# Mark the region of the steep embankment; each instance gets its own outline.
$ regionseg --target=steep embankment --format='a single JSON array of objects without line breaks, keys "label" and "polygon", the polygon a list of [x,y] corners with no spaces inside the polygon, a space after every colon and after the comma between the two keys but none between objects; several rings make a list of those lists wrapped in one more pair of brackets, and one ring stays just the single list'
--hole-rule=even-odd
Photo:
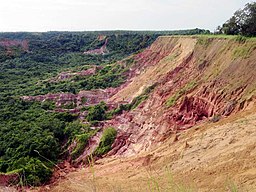
[{"label": "steep embankment", "polygon": [[168,37],[160,37],[146,50],[137,56],[137,63],[144,66],[140,68],[139,75],[135,76],[127,86],[111,98],[115,101],[124,100],[130,100],[140,94],[147,87],[157,82],[157,85],[147,99],[136,109],[128,113],[125,113],[112,120],[114,126],[118,125],[120,132],[119,138],[116,141],[111,154],[130,155],[149,149],[153,145],[157,145],[172,134],[194,126],[198,123],[207,120],[217,121],[223,117],[246,108],[254,101],[254,97],[256,84],[255,70],[256,66],[255,62],[256,58],[256,41],[239,42],[233,39],[196,38],[180,37],[182,38]]},{"label": "steep embankment", "polygon": [[[120,187],[125,191],[149,191],[147,183],[151,183],[155,187],[159,186],[168,187],[167,176],[163,179],[165,172],[165,167],[169,167],[176,178],[193,183],[203,191],[211,189],[217,190],[225,190],[226,184],[230,179],[242,187],[254,187],[256,179],[255,163],[255,114],[254,104],[256,91],[256,41],[250,40],[243,41],[234,39],[199,37],[159,37],[151,46],[134,57],[134,62],[130,69],[130,79],[106,102],[115,103],[130,102],[142,95],[139,106],[131,111],[126,111],[110,120],[105,122],[105,126],[112,126],[118,129],[118,134],[110,152],[111,157],[97,161],[93,173],[88,175],[89,170],[69,174],[66,180],[61,182],[52,190],[59,191],[87,191],[97,188],[101,191],[110,191]],[[92,175],[95,180],[90,180]],[[192,127],[196,127],[188,131]]]}]

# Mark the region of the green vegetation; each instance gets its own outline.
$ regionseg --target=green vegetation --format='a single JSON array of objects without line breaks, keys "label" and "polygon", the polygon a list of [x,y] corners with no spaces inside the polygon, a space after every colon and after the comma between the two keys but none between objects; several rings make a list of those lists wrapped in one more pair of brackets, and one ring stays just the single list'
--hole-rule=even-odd
[{"label": "green vegetation", "polygon": [[61,108],[66,109],[74,109],[76,107],[76,103],[72,102],[68,102],[70,103],[66,103],[66,104],[61,106]]},{"label": "green vegetation", "polygon": [[106,113],[107,107],[105,103],[104,102],[100,102],[100,104],[93,106],[89,108],[87,116],[87,120],[90,122],[95,121],[101,121],[106,119]]},{"label": "green vegetation", "polygon": [[138,104],[140,104],[148,98],[150,93],[152,92],[157,85],[157,83],[154,84],[148,87],[144,90],[142,94],[134,98],[131,103],[127,104],[122,104],[117,108],[113,110],[108,112],[107,115],[108,118],[112,118],[113,115],[117,115],[122,113],[124,111],[129,111],[134,109],[140,105]]},{"label": "green vegetation", "polygon": [[149,95],[154,89],[157,85],[157,83],[154,84],[148,87],[144,90],[142,94],[134,98],[130,104],[128,105],[128,109],[130,110],[134,109],[141,103],[149,97]]},{"label": "green vegetation", "polygon": [[239,191],[237,185],[231,180],[230,180],[226,182],[226,185],[229,191],[232,192],[238,192]]},{"label": "green vegetation", "polygon": [[234,13],[234,15],[220,27],[220,25],[217,29],[217,33],[223,33],[229,35],[240,35],[252,37],[252,36],[256,36],[256,2],[250,2],[252,3],[247,3],[243,9],[240,9]]},{"label": "green vegetation", "polygon": [[101,156],[105,154],[109,151],[111,150],[111,146],[113,143],[116,137],[117,133],[116,129],[111,127],[108,128],[103,131],[103,134],[100,141],[99,145],[94,152],[94,155],[99,156]]},{"label": "green vegetation", "polygon": [[171,107],[175,105],[178,100],[185,94],[193,89],[197,86],[197,83],[194,81],[193,81],[189,82],[189,83],[184,86],[186,87],[184,87],[179,90],[173,95],[169,98],[167,99],[166,104],[167,107]]},{"label": "green vegetation", "polygon": [[[152,176],[156,174],[151,172],[153,171],[148,172],[148,185],[147,187],[149,192],[185,192],[194,192],[198,191],[198,189],[190,184],[181,182],[176,182],[170,170],[166,166],[166,173],[162,175],[160,175]],[[168,184],[164,187],[161,186],[163,182]]]},{"label": "green vegetation", "polygon": [[53,164],[48,164],[50,163],[43,158],[49,159],[56,163],[61,149],[60,141],[64,140],[67,136],[64,132],[65,127],[77,117],[70,114],[62,114],[58,113],[52,114],[42,109],[40,103],[25,102],[18,99],[8,98],[6,102],[9,104],[1,108],[0,118],[1,122],[0,129],[0,172],[8,172],[18,170],[17,172],[21,174],[21,178],[25,179],[23,182],[30,184],[36,185],[44,183],[50,177]]},{"label": "green vegetation", "polygon": [[211,40],[210,42],[211,39],[205,36],[202,36],[198,38],[197,44],[202,45],[206,47],[210,44]]},{"label": "green vegetation", "polygon": [[71,154],[72,158],[72,159],[76,159],[83,152],[85,148],[88,143],[89,138],[95,134],[95,129],[94,131],[90,131],[90,132],[79,135],[76,135],[75,139],[77,143],[75,148],[72,152]]},{"label": "green vegetation", "polygon": [[236,41],[243,44],[244,43],[245,43],[248,38],[244,36],[238,35],[237,37],[236,35],[235,41]]},{"label": "green vegetation", "polygon": [[254,46],[250,45],[244,46],[246,45],[240,46],[239,46],[236,48],[234,50],[232,55],[233,59],[241,58],[243,59],[247,58],[251,55],[252,51],[254,51],[256,48],[256,43]]}]

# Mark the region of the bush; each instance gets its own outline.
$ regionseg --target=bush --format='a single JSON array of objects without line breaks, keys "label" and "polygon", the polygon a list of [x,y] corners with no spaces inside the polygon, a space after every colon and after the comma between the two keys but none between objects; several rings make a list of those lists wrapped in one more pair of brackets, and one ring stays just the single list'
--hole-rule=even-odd
[{"label": "bush", "polygon": [[94,134],[91,133],[83,133],[85,134],[77,135],[76,138],[77,143],[75,148],[72,152],[71,155],[73,160],[74,159],[75,159],[79,157],[79,155],[81,155],[85,148],[88,143],[89,138]]},{"label": "bush", "polygon": [[50,177],[52,173],[52,165],[48,165],[47,163],[42,161],[37,158],[33,158],[26,156],[28,157],[22,157],[19,159],[13,162],[12,166],[10,167],[9,168],[7,171],[11,170],[12,172],[16,172],[12,170],[16,170],[19,174],[21,179],[20,180],[18,184],[23,186],[24,185],[40,185],[46,182]]},{"label": "bush", "polygon": [[94,155],[99,156],[101,156],[105,154],[109,151],[111,150],[111,146],[113,143],[116,137],[117,133],[116,129],[112,127],[108,127],[110,128],[105,129],[103,132],[102,138],[101,139],[99,145],[94,152]]},{"label": "bush", "polygon": [[122,114],[123,111],[129,111],[134,109],[140,105],[141,103],[147,99],[148,99],[149,95],[154,89],[157,85],[157,83],[154,84],[148,87],[144,90],[142,94],[134,98],[131,103],[127,104],[122,104],[117,108],[108,112],[106,116],[108,118],[106,119],[111,119],[113,116],[114,115]]},{"label": "bush", "polygon": [[86,119],[91,122],[92,121],[101,121],[106,119],[106,113],[107,107],[105,103],[103,102],[100,103],[100,104],[93,106],[88,110],[88,113]]}]

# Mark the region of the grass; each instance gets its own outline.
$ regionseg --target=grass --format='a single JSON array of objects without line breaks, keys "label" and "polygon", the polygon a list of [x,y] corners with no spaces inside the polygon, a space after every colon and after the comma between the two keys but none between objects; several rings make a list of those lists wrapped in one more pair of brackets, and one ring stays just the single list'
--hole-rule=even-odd
[{"label": "grass", "polygon": [[232,54],[233,61],[234,60],[240,58],[244,59],[249,58],[253,50],[254,51],[256,49],[256,45],[252,45],[248,44],[250,45],[246,45],[240,46],[235,48]]},{"label": "grass", "polygon": [[[181,51],[177,50],[179,51],[177,51],[170,55],[165,57],[165,58],[162,59],[163,62],[171,62],[175,60],[181,53]],[[161,71],[161,68],[159,68],[158,67],[157,72]]]},{"label": "grass", "polygon": [[130,105],[130,110],[134,109],[141,103],[149,97],[149,95],[154,89],[157,85],[157,83],[154,84],[146,88],[142,94],[134,98]]},{"label": "grass", "polygon": [[234,182],[232,181],[228,181],[226,185],[229,192],[238,192],[238,188]]},{"label": "grass", "polygon": [[[194,35],[190,37],[201,37],[214,38],[229,39],[233,39],[235,40],[239,38],[240,37],[242,36],[238,35],[233,35],[217,34],[204,34],[200,35]],[[255,41],[256,39],[256,37],[244,37],[243,35],[243,38],[247,40],[251,40]]]},{"label": "grass", "polygon": [[210,38],[209,38],[202,36],[198,38],[197,44],[202,45],[206,47],[210,44],[211,40],[210,42]]},{"label": "grass", "polygon": [[[196,188],[189,184],[184,184],[183,182],[179,182],[174,179],[173,175],[170,170],[166,166],[165,170],[165,172],[163,175],[159,175],[156,171],[149,170],[151,171],[146,170],[147,173],[146,180],[142,179],[141,182],[146,182],[145,184],[136,186],[127,186],[125,187],[121,185],[116,182],[113,184],[107,182],[109,181],[104,182],[103,186],[101,182],[102,178],[96,176],[95,164],[94,160],[92,156],[88,157],[90,179],[86,182],[89,187],[89,191],[97,192],[102,190],[100,189],[104,189],[104,191],[118,192],[125,191],[132,191],[130,192],[137,191],[158,192],[195,192],[199,191]],[[85,182],[84,184],[81,185],[85,185]]]},{"label": "grass", "polygon": [[157,85],[157,83],[154,84],[148,87],[144,90],[142,94],[134,98],[131,103],[123,105],[122,103],[118,108],[117,108],[108,112],[107,114],[107,118],[110,119],[115,115],[122,114],[123,111],[129,111],[134,109],[138,107],[141,103],[147,99],[148,99],[149,95],[154,89]]},{"label": "grass", "polygon": [[[148,172],[148,180],[147,184],[148,190],[150,192],[194,192],[199,191],[195,188],[197,187],[192,187],[191,185],[185,184],[184,183],[175,181],[173,175],[168,167],[165,168],[165,173],[163,176],[159,176],[159,175],[156,177],[152,176],[152,174]],[[167,183],[167,186],[166,184],[164,188],[162,185],[163,183]]]},{"label": "grass", "polygon": [[[170,37],[178,37],[176,38],[185,37],[190,37],[194,38],[192,37],[199,38],[206,38],[219,39],[223,39],[238,40],[236,39],[242,36],[238,35],[233,35],[217,34],[202,34],[198,35],[174,35]],[[246,41],[256,41],[256,37],[244,37],[244,36],[242,37],[246,39]]]}]

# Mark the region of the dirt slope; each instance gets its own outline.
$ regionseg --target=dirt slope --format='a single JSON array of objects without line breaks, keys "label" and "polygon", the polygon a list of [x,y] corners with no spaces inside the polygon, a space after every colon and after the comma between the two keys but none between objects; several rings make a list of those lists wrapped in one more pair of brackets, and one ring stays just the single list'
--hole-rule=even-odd
[{"label": "dirt slope", "polygon": [[143,89],[156,82],[160,78],[167,74],[171,70],[175,68],[184,58],[191,54],[193,50],[196,43],[196,39],[186,38],[179,38],[159,37],[150,47],[140,54],[136,56],[136,64],[141,66],[137,72],[137,76],[134,77],[129,85],[123,89],[112,98],[115,101],[127,100],[131,100],[142,93]]},{"label": "dirt slope", "polygon": [[[255,74],[256,64],[256,42],[250,40],[244,43],[239,42],[233,39],[226,39],[174,37],[161,37],[150,47],[137,56],[137,65],[145,64],[140,69],[141,73],[134,77],[130,83],[111,98],[115,101],[127,99],[130,100],[138,95],[147,87],[157,82],[156,88],[152,91],[147,100],[141,103],[139,107],[129,112],[116,117],[108,124],[119,129],[119,135],[113,146],[114,148],[110,154],[116,154],[124,156],[128,156],[136,154],[142,151],[147,151],[153,146],[161,145],[161,142],[173,134],[209,120],[216,121],[221,118],[245,109],[254,102],[255,98],[256,84]],[[161,59],[154,62],[155,54],[164,55]],[[143,55],[146,57],[142,61]]]}]

